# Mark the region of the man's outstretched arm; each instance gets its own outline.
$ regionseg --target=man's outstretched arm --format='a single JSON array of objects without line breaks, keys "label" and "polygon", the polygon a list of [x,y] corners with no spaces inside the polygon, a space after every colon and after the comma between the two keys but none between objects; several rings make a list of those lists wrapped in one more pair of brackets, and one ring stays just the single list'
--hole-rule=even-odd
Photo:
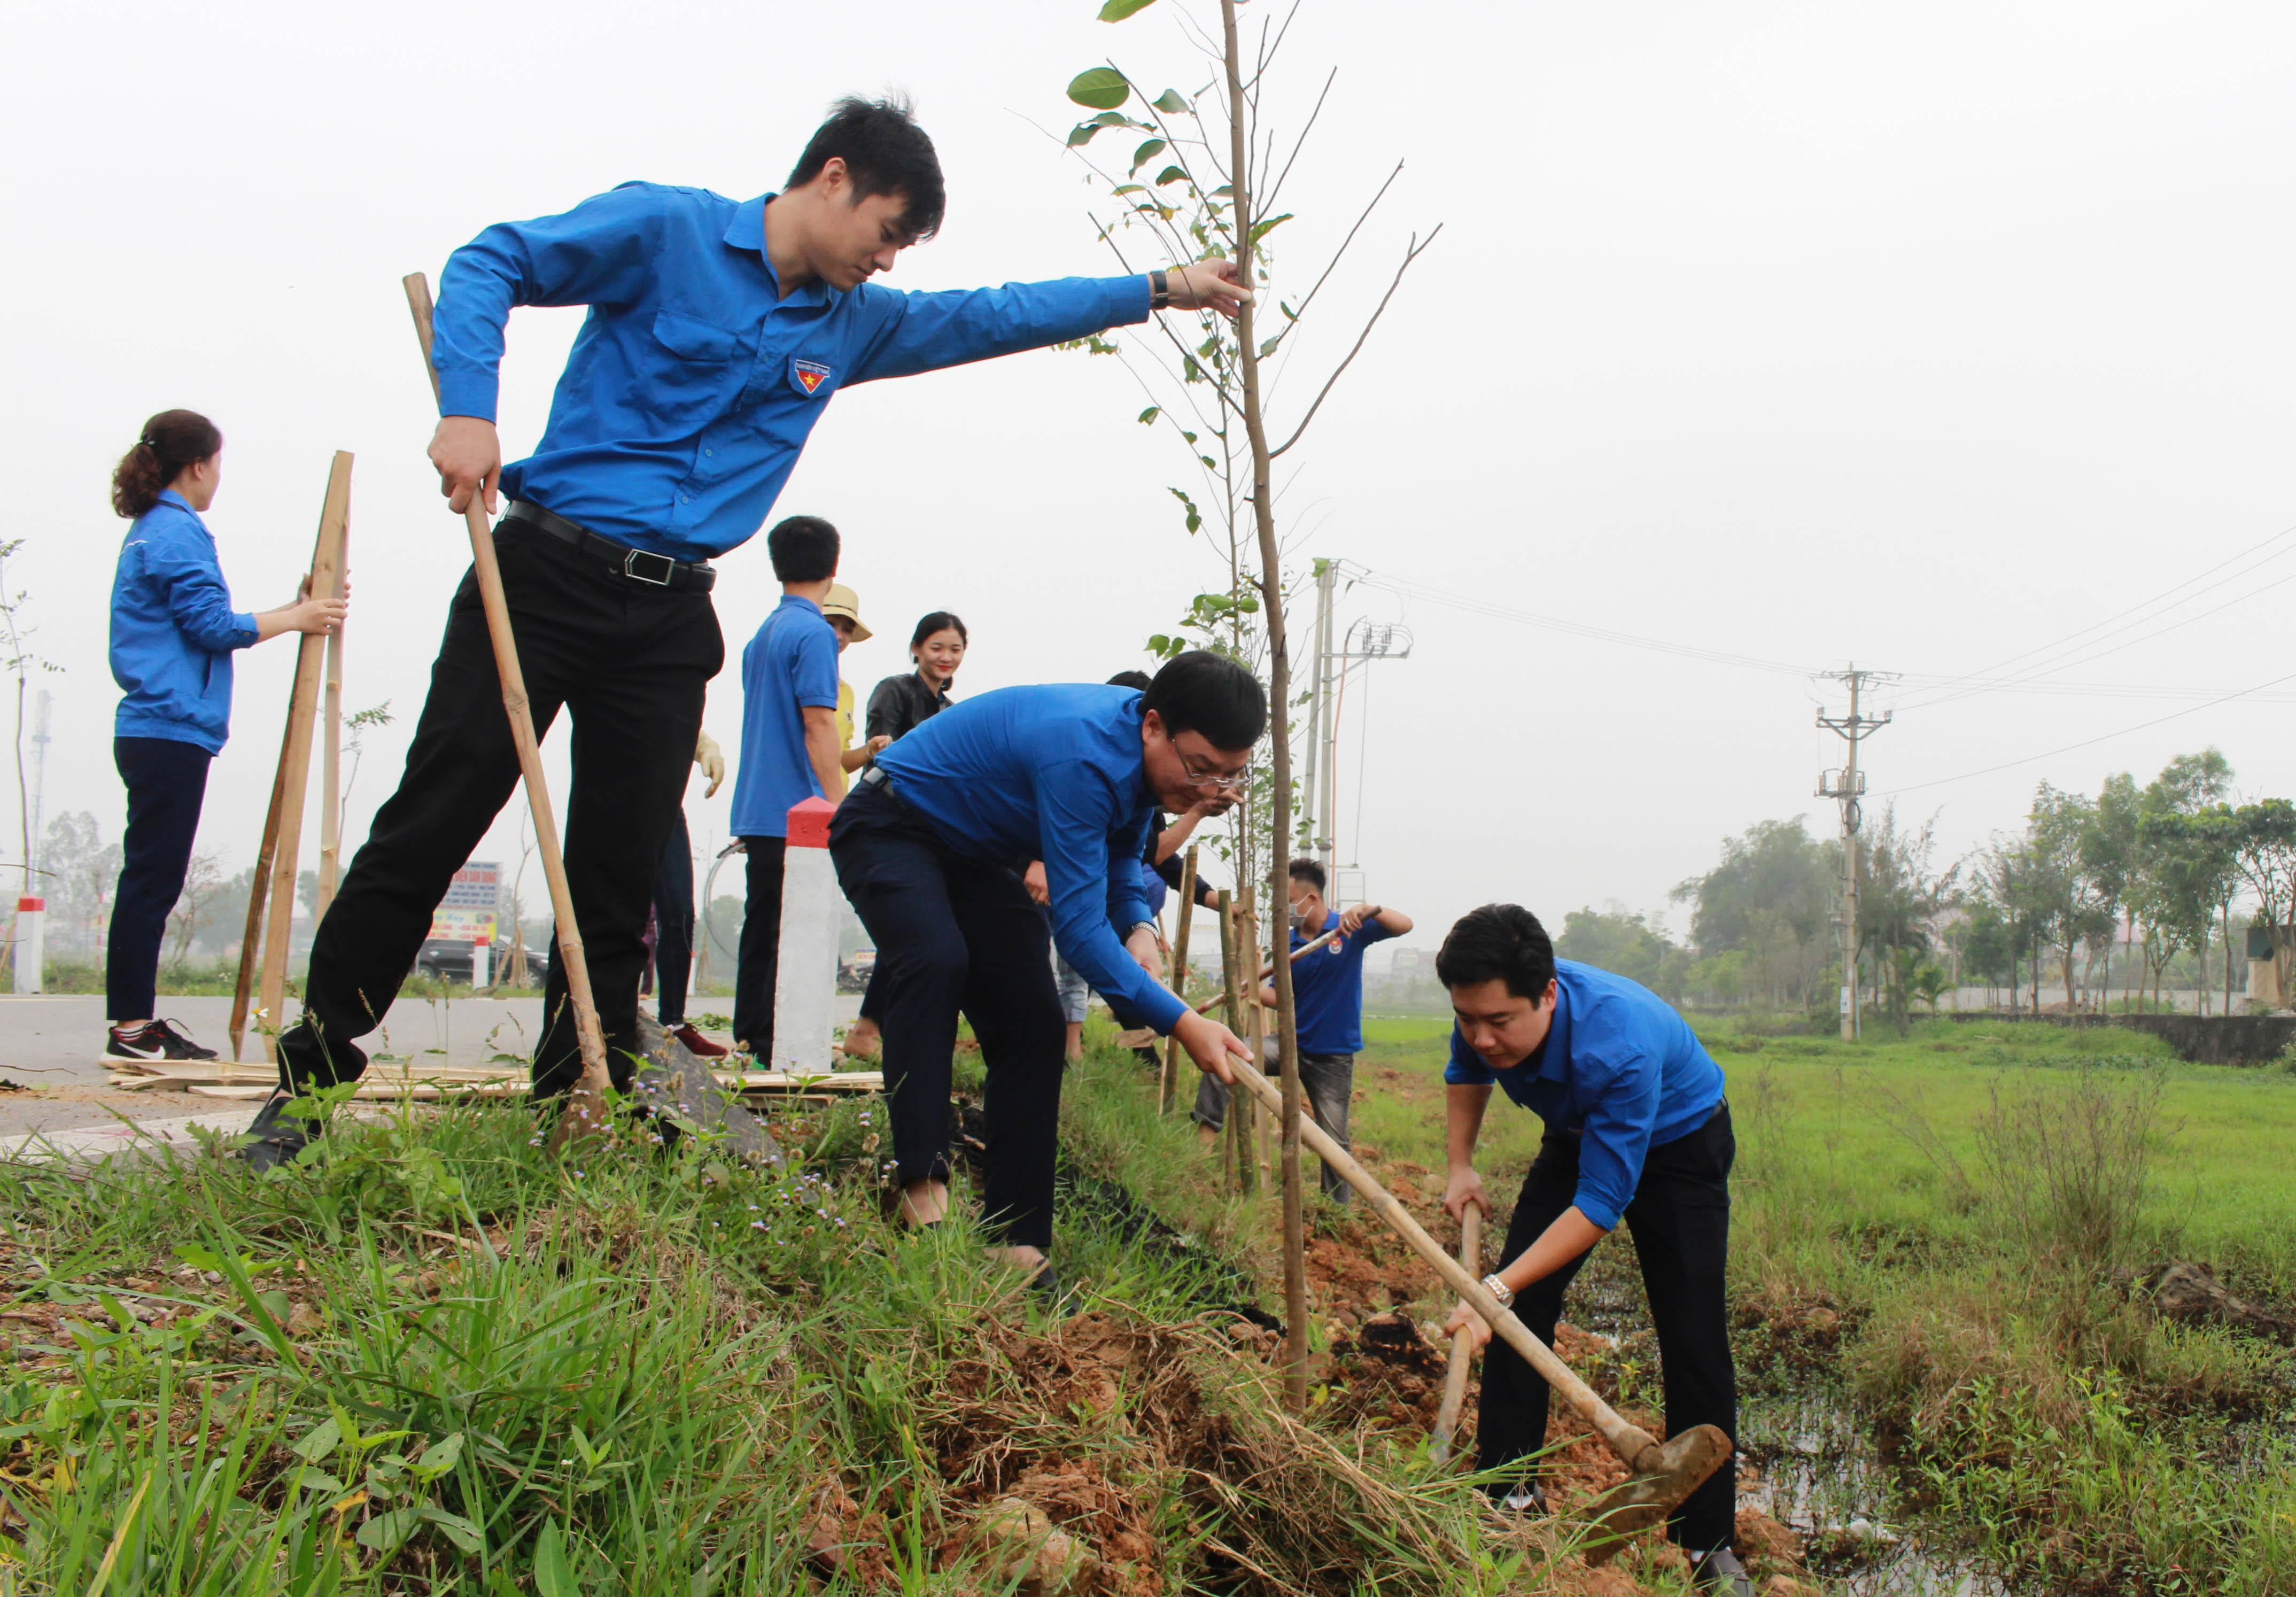
[{"label": "man's outstretched arm", "polygon": [[[844,384],[907,375],[1055,344],[1146,319],[1152,310],[1150,278],[1145,274],[1117,278],[1070,278],[986,289],[907,293],[864,288],[882,321]],[[1234,262],[1215,258],[1169,270],[1166,275],[1170,309],[1210,308],[1234,317],[1247,291],[1238,284]]]}]

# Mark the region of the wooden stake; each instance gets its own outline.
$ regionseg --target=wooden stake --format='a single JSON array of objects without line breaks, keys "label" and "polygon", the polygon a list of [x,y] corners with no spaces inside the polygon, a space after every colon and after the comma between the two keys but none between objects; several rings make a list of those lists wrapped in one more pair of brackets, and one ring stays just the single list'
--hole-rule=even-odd
[{"label": "wooden stake", "polygon": [[[1449,1355],[1444,1393],[1432,1436],[1431,1453],[1433,1462],[1439,1466],[1447,1462],[1462,1410],[1474,1350],[1472,1332],[1464,1328],[1454,1335]],[[1467,1274],[1480,1279],[1480,1224],[1482,1210],[1480,1203],[1470,1203],[1464,1210],[1459,1264]]]},{"label": "wooden stake", "polygon": [[332,904],[340,875],[341,804],[340,786],[341,699],[344,630],[340,626],[326,638],[321,747],[322,765],[322,809],[316,918],[324,918]]},{"label": "wooden stake", "polygon": [[[1244,1134],[1250,1119],[1250,1098],[1231,1091],[1223,1124],[1223,1188],[1248,1192],[1251,1188],[1250,1160],[1241,1151],[1248,1146]],[[1220,930],[1225,1023],[1241,1036],[1242,1017],[1237,973],[1234,909],[1230,891],[1223,889],[1217,895]]]},{"label": "wooden stake", "polygon": [[234,1062],[240,1060],[260,954],[264,914],[278,837],[285,775],[286,748],[295,718],[295,707],[291,699],[286,725],[283,730],[282,750],[251,881],[233,1008],[228,1028]]},{"label": "wooden stake", "polygon": [[[284,980],[291,947],[299,842],[308,793],[310,756],[325,646],[324,636],[301,634],[279,780],[278,829],[268,890],[268,922],[264,942],[258,1014],[266,1022],[266,1056],[276,1061],[276,1037],[283,1024]],[[343,550],[347,536],[352,455],[340,450],[333,455],[308,586],[313,596],[337,597],[341,594]]]},{"label": "wooden stake", "polygon": [[[1263,1187],[1272,1188],[1275,1177],[1275,1149],[1277,1121],[1258,1115],[1256,1110],[1253,1117],[1259,1180]],[[1245,995],[1247,1015],[1247,1037],[1256,1068],[1265,1058],[1267,1037],[1267,1013],[1256,986]],[[1256,901],[1248,900],[1239,912],[1239,949],[1250,948],[1254,964],[1259,963],[1259,923]]]},{"label": "wooden stake", "polygon": [[[576,1020],[582,1069],[552,1138],[554,1150],[578,1135],[604,1129],[611,1082],[603,1038],[574,908],[504,587],[482,495],[474,491],[465,514],[474,572],[488,627],[503,693],[532,815],[537,848],[545,873],[555,921],[561,962]],[[403,280],[435,400],[439,391],[432,358],[432,301],[426,276],[417,272]]]},{"label": "wooden stake", "polygon": [[[1197,848],[1192,844],[1185,856],[1177,930],[1173,946],[1173,991],[1185,1003],[1189,970],[1188,958],[1193,896],[1197,880]],[[1159,1093],[1160,1115],[1168,1115],[1174,1108],[1180,1048],[1176,1037],[1168,1037],[1160,1072]]]}]

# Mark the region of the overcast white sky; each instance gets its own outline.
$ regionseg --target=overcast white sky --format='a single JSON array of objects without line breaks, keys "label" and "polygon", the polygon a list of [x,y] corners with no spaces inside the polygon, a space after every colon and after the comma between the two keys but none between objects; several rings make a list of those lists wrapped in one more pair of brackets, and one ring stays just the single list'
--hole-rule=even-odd
[{"label": "overcast white sky", "polygon": [[[1409,229],[1446,229],[1302,448],[1285,501],[1300,547],[1497,605],[1807,669],[1860,664],[1954,677],[2094,625],[2293,526],[2296,12],[2282,4],[1375,4],[1308,0],[1288,46],[1292,86],[1341,70],[1332,108],[1292,190],[1283,269],[1317,261],[1385,163],[1409,161],[1330,315],[1326,340],[1374,295]],[[1141,76],[1195,86],[1167,1],[1120,29],[1095,23],[1090,0],[1007,6],[659,4],[159,5],[95,3],[12,7],[5,27],[4,424],[36,647],[60,664],[45,810],[91,809],[118,832],[105,605],[119,536],[105,479],[145,414],[178,404],[208,412],[228,436],[224,491],[209,518],[242,604],[281,603],[307,560],[331,450],[355,451],[348,706],[390,702],[399,725],[373,741],[353,798],[353,839],[393,784],[467,544],[423,457],[431,408],[398,283],[496,219],[550,213],[630,177],[692,184],[742,198],[774,187],[835,94],[909,90],[949,175],[947,228],[901,262],[895,286],[940,287],[1109,269],[1084,220],[1078,172],[1036,126],[1066,127],[1069,76],[1114,50]],[[1805,812],[1829,829],[1813,780],[1840,756],[1800,676],[1670,656],[1359,588],[1341,611],[1410,622],[1417,651],[1349,692],[1341,852],[1431,934],[1482,899],[1652,906],[1752,822]],[[1164,489],[1185,476],[1116,362],[1043,353],[840,395],[778,507],[834,519],[876,640],[846,657],[858,692],[906,665],[900,642],[922,610],[954,607],[974,628],[960,690],[1106,676],[1212,576]],[[2017,821],[2038,779],[2080,789],[2214,741],[2251,793],[2296,793],[2289,699],[2251,698],[1972,780],[1947,780],[2194,708],[2194,699],[1986,692],[1915,710],[1866,746],[1876,794],[1899,788],[1956,850]],[[2151,689],[2244,688],[2288,673],[2287,587],[2154,637],[2153,632],[2296,570],[2295,537],[2261,570],[2109,642],[2135,643],[2056,679]],[[215,769],[201,840],[236,870],[256,847],[294,650],[281,641],[242,657],[234,739]],[[532,444],[578,312],[515,315],[502,424],[511,452]],[[718,604],[730,651],[707,720],[730,749],[739,728],[738,649],[778,596],[759,545],[726,560]],[[726,804],[689,798],[697,839],[722,839]],[[516,856],[515,808],[480,856]]]}]

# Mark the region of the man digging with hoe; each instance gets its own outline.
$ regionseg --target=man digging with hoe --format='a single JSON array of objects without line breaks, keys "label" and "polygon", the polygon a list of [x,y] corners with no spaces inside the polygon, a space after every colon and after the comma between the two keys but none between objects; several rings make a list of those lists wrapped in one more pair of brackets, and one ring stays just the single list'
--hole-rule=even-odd
[{"label": "man digging with hoe", "polygon": [[[493,537],[537,733],[566,706],[574,724],[564,865],[617,1086],[627,1088],[638,1044],[636,999],[646,911],[700,729],[706,684],[723,664],[709,561],[747,541],[761,527],[822,410],[840,387],[1044,347],[1171,308],[1234,310],[1242,294],[1231,263],[1214,260],[1144,275],[909,294],[869,281],[940,225],[946,200],[936,152],[901,105],[847,99],[813,136],[782,192],[738,202],[697,189],[630,183],[554,217],[493,225],[452,257],[441,279],[434,358],[442,414],[430,452],[451,509],[511,499]],[[300,1020],[279,1037],[281,1085],[252,1123],[245,1157],[259,1170],[295,1157],[316,1127],[287,1108],[307,1088],[357,1079],[366,1061],[354,1041],[380,1024],[421,946],[434,905],[512,792],[521,770],[473,577],[458,589],[399,788],[381,807],[314,941]],[[589,306],[535,453],[504,468],[493,418],[505,321],[514,305]],[[554,952],[532,1071],[537,1100],[567,1093],[579,1073],[579,1044],[562,956]]]}]

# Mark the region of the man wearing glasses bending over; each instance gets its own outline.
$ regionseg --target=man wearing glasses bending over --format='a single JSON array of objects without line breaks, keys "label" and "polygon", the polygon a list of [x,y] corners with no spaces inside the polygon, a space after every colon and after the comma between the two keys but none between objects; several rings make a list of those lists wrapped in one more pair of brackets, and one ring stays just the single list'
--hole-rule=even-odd
[{"label": "man wearing glasses bending over", "polygon": [[1157,979],[1158,949],[1138,872],[1153,809],[1181,814],[1210,798],[1222,808],[1242,790],[1250,753],[1267,724],[1265,692],[1248,670],[1219,655],[1194,651],[1168,661],[1144,691],[1113,685],[1046,685],[1001,689],[952,706],[881,753],[836,812],[830,847],[841,886],[874,940],[883,1064],[906,1223],[936,1224],[947,1210],[947,1109],[958,1014],[971,1021],[987,1067],[984,1211],[1004,1257],[1047,1290],[1055,1283],[1048,1265],[1064,1028],[1047,946],[1046,918],[1023,886],[1022,871],[1041,859],[1050,896],[1052,943],[1089,982],[1177,1039],[1201,1069],[1231,1082],[1228,1058],[1248,1059],[1247,1048],[1227,1028],[1193,1012]]}]

